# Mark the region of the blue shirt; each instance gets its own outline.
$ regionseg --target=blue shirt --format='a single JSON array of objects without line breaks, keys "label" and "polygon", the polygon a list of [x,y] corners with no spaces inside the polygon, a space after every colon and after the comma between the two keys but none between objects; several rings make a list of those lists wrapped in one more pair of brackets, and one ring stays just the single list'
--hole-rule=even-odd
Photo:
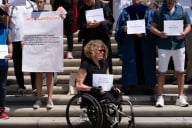
[{"label": "blue shirt", "polygon": [[[158,28],[161,32],[162,30],[163,32],[164,20],[183,20],[184,24],[184,25],[189,24],[190,24],[190,19],[186,12],[184,12],[183,8],[179,5],[175,5],[175,10],[173,14],[171,15],[169,10],[164,3],[160,9],[160,10],[156,12],[153,16],[153,18],[152,22],[157,24],[160,27]],[[168,38],[160,38],[159,36],[158,41],[158,48],[163,49],[172,50],[170,49],[176,50],[174,49],[179,49],[185,47],[185,39],[179,39],[178,36],[168,36]]]},{"label": "blue shirt", "polygon": [[[7,44],[7,37],[8,33],[6,25],[4,23],[0,23],[0,45],[4,45]],[[8,60],[6,59],[0,59],[0,66],[8,66]]]}]

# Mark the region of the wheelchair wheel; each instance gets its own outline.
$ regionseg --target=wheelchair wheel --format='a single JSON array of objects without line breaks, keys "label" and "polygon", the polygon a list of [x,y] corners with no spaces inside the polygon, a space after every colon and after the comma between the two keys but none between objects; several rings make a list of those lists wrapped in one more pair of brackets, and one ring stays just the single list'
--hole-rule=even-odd
[{"label": "wheelchair wheel", "polygon": [[92,96],[88,94],[78,94],[74,96],[73,96],[70,100],[67,105],[66,112],[66,117],[67,123],[69,128],[101,128],[103,122],[103,118],[102,111],[101,107],[98,101]]},{"label": "wheelchair wheel", "polygon": [[120,112],[122,111],[122,109],[121,105],[116,105],[112,103],[102,103],[102,105],[101,105],[103,110],[104,118],[104,122],[107,122],[103,125],[106,127],[109,127],[110,125],[110,128],[119,128],[119,126],[122,116]]},{"label": "wheelchair wheel", "polygon": [[129,103],[131,112],[129,113],[131,114],[130,117],[131,115],[129,122],[128,120],[129,125],[128,123],[128,128],[136,128],[135,121],[134,113],[133,110],[133,106],[131,102],[130,101],[126,101]]}]

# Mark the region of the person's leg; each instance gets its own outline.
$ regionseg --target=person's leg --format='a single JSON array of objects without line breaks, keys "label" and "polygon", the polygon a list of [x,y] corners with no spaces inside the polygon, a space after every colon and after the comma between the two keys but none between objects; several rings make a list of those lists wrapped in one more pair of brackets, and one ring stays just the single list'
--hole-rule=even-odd
[{"label": "person's leg", "polygon": [[178,94],[179,96],[183,96],[184,94],[184,72],[177,72],[176,74],[177,78],[178,88]]},{"label": "person's leg", "polygon": [[53,78],[53,73],[52,72],[50,73],[46,73],[47,81],[47,88],[48,100],[52,100],[53,88],[53,83],[54,85]]},{"label": "person's leg", "polygon": [[0,67],[0,118],[3,119],[8,119],[9,117],[7,113],[5,111],[6,97],[6,92],[7,84],[6,86],[7,80],[8,67]]},{"label": "person's leg", "polygon": [[53,73],[54,81],[54,86],[56,86],[58,81],[57,76],[57,72],[55,72]]},{"label": "person's leg", "polygon": [[13,55],[14,69],[17,82],[20,89],[25,89],[24,82],[24,75],[22,71],[22,49],[21,42],[13,42]]},{"label": "person's leg", "polygon": [[42,95],[42,73],[38,73],[40,72],[36,73],[36,83],[37,97],[35,104],[33,106],[34,109],[37,109],[41,107],[42,103],[41,99]]},{"label": "person's leg", "polygon": [[37,99],[40,100],[41,100],[42,94],[42,73],[36,73],[36,85],[37,95]]},{"label": "person's leg", "polygon": [[113,69],[112,56],[112,52],[111,43],[109,39],[108,44],[109,44],[108,47],[108,55],[107,60],[109,67],[109,73],[112,74],[113,74]]},{"label": "person's leg", "polygon": [[34,72],[30,72],[31,81],[32,89],[33,90],[37,89],[36,88],[36,80],[35,82],[36,78],[36,73]]},{"label": "person's leg", "polygon": [[176,72],[177,77],[178,89],[178,93],[179,97],[181,95],[183,95],[184,81],[184,73],[185,57],[185,48],[180,49],[176,50],[175,49],[173,56],[173,61],[175,66],[175,70],[177,73]]},{"label": "person's leg", "polygon": [[66,57],[68,59],[73,59],[72,53],[73,45],[73,21],[69,19],[71,18],[69,17],[67,17],[64,21],[65,32],[67,32],[65,34],[67,38],[67,43],[68,47],[67,51],[68,50]]},{"label": "person's leg", "polygon": [[47,104],[47,108],[50,109],[54,106],[52,99],[53,91],[54,80],[53,79],[53,73],[51,72],[47,73],[46,72],[47,82],[47,91],[48,97]]},{"label": "person's leg", "polygon": [[170,51],[166,50],[159,49],[158,51],[159,61],[159,65],[158,63],[159,69],[158,80],[157,93],[158,97],[156,103],[156,107],[162,107],[164,106],[163,91],[164,84],[165,78],[165,74],[168,68],[169,58],[170,60],[171,55]]},{"label": "person's leg", "polygon": [[165,73],[159,72],[158,76],[158,80],[157,93],[158,96],[162,96],[163,94],[163,89],[165,78]]},{"label": "person's leg", "polygon": [[7,79],[8,67],[0,67],[0,109],[5,107],[6,100],[5,102],[6,95],[6,91],[7,85],[6,86],[7,82]]},{"label": "person's leg", "polygon": [[185,48],[180,48],[182,49],[174,50],[173,59],[175,67],[175,71],[177,72],[176,75],[177,75],[178,91],[178,97],[176,101],[176,105],[183,107],[187,107],[189,104],[186,100],[184,94],[184,74],[185,58]]},{"label": "person's leg", "polygon": [[157,90],[158,88],[158,94],[159,96],[163,95],[163,89],[165,78],[165,73],[167,72],[169,61],[171,56],[171,52],[169,50],[165,50],[159,49],[158,51],[159,61],[158,59],[159,63],[158,61],[159,70],[158,81],[158,85]]}]

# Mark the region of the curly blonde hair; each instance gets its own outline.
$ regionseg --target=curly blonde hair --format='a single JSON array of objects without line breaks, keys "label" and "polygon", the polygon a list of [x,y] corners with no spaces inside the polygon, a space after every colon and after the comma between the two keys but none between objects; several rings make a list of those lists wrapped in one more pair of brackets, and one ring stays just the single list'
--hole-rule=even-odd
[{"label": "curly blonde hair", "polygon": [[100,48],[105,50],[104,57],[104,59],[107,59],[108,53],[108,49],[106,45],[104,44],[102,40],[91,40],[85,45],[84,49],[84,53],[87,58],[91,59],[95,54],[95,50],[99,49]]}]

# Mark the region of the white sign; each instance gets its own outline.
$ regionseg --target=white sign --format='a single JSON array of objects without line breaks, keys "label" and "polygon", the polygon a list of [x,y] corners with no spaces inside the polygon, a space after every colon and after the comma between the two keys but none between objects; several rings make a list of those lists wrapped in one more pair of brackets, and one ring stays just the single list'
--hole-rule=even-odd
[{"label": "white sign", "polygon": [[63,45],[63,21],[60,16],[58,12],[32,12],[34,13],[27,14],[25,18],[24,25],[24,37],[23,56],[22,67],[22,71],[29,72],[62,72],[64,67],[63,62],[63,52],[64,54]]},{"label": "white sign", "polygon": [[26,4],[26,0],[8,0],[8,3],[13,6],[25,6]]},{"label": "white sign", "polygon": [[127,34],[135,34],[146,33],[145,22],[145,20],[143,19],[141,20],[135,20],[127,21]]},{"label": "white sign", "polygon": [[5,59],[5,56],[8,55],[8,46],[6,45],[0,45],[0,59]]},{"label": "white sign", "polygon": [[179,0],[179,3],[181,6],[188,7],[192,6],[192,0]]},{"label": "white sign", "polygon": [[94,87],[98,87],[101,86],[103,91],[110,91],[113,86],[113,75],[107,74],[93,74],[93,85]]},{"label": "white sign", "polygon": [[98,21],[96,22],[104,21],[104,17],[103,8],[98,8],[100,9],[87,10],[86,13],[86,19],[87,23],[89,22]]},{"label": "white sign", "polygon": [[167,20],[165,21],[164,22],[164,31],[167,35],[172,36],[176,36],[181,35],[182,31],[183,33],[183,28],[184,24],[183,26],[183,20]]}]

